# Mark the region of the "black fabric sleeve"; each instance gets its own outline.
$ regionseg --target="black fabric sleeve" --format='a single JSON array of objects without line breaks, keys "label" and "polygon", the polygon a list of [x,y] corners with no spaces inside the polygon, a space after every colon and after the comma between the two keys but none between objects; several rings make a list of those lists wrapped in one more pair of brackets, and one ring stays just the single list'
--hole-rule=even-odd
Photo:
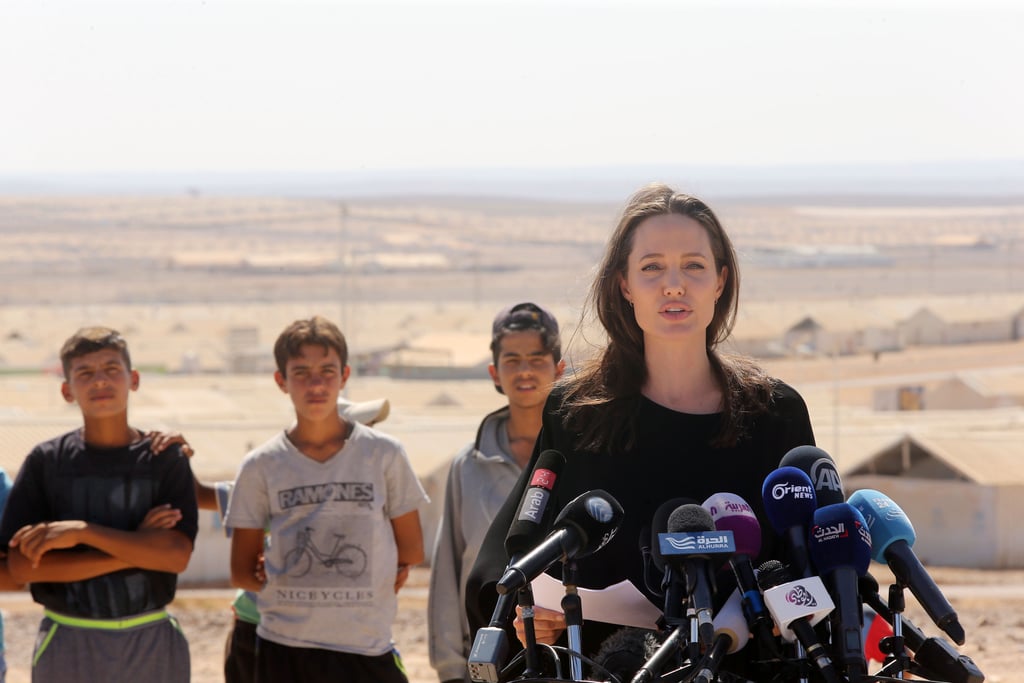
[{"label": "black fabric sleeve", "polygon": [[173,448],[153,457],[160,465],[158,496],[159,504],[169,503],[171,507],[180,510],[182,517],[174,528],[184,534],[194,543],[198,530],[198,512],[193,475],[188,458],[181,453],[179,446],[174,444]]}]

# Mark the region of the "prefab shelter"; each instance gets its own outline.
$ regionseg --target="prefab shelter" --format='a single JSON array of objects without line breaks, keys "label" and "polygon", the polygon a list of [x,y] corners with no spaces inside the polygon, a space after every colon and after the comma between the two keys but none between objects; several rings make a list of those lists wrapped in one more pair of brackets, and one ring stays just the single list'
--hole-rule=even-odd
[{"label": "prefab shelter", "polygon": [[1024,568],[1024,536],[1019,531],[1019,522],[1024,516],[1024,439],[1019,432],[978,432],[959,435],[905,435],[852,468],[841,473],[847,494],[862,488],[876,489],[891,497],[906,513],[916,532],[915,552],[924,564],[995,569]]}]

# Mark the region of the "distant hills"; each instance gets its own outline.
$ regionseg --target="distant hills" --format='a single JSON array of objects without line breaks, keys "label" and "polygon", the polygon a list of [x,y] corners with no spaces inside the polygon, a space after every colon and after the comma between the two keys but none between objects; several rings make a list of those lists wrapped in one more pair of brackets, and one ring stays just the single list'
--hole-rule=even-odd
[{"label": "distant hills", "polygon": [[870,197],[876,200],[897,202],[927,199],[930,204],[963,202],[969,200],[1024,202],[1024,160],[898,164],[734,166],[665,165],[564,168],[486,168],[385,170],[373,169],[337,172],[176,172],[13,174],[0,172],[0,195],[118,194],[287,196],[337,198],[474,197],[621,203],[634,188],[653,180],[661,180],[709,199],[745,199],[790,201],[796,198],[849,201],[849,197]]}]

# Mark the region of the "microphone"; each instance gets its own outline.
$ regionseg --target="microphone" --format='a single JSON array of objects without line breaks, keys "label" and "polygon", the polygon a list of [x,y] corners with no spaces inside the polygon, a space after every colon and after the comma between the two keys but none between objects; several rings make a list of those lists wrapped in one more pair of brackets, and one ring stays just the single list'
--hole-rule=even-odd
[{"label": "microphone", "polygon": [[706,646],[710,646],[714,637],[712,595],[714,587],[709,570],[709,562],[714,559],[723,560],[735,551],[735,544],[730,531],[716,531],[711,515],[698,504],[686,504],[673,511],[668,519],[668,533],[659,535],[659,546],[662,554],[673,558],[671,562],[679,563],[679,556],[686,579],[688,600],[696,616],[699,641]]},{"label": "microphone", "polygon": [[695,667],[697,672],[693,680],[700,683],[711,683],[716,680],[725,656],[737,652],[745,646],[749,639],[748,629],[742,606],[742,599],[739,591],[734,591],[713,620],[715,630],[713,644]]},{"label": "microphone", "polygon": [[534,547],[546,533],[552,512],[548,509],[553,489],[566,463],[565,456],[558,451],[549,449],[541,452],[531,474],[529,483],[520,500],[519,508],[506,536],[505,547],[506,552],[513,561]]},{"label": "microphone", "polygon": [[632,680],[648,659],[653,656],[658,648],[658,639],[652,631],[633,627],[622,627],[603,640],[600,647],[593,658],[595,667],[609,675],[614,676],[614,680],[623,681]]},{"label": "microphone", "polygon": [[911,548],[917,538],[912,525],[902,509],[890,498],[877,490],[863,489],[852,493],[849,503],[862,513],[870,529],[873,542],[873,557],[877,562],[889,564],[899,586],[908,587],[934,623],[959,645],[963,645],[965,641],[965,632],[954,609],[927,572]]},{"label": "microphone", "polygon": [[824,577],[837,608],[831,618],[833,650],[837,660],[843,665],[850,683],[855,683],[866,675],[867,667],[861,635],[862,609],[857,589],[858,577],[867,573],[871,556],[871,537],[864,518],[856,508],[846,502],[822,507],[815,511],[809,535],[809,549],[811,557],[820,574]]},{"label": "microphone", "polygon": [[[554,486],[565,465],[565,457],[557,450],[546,450],[541,452],[531,474],[528,486],[522,495],[516,515],[507,533],[504,546],[507,554],[514,561],[539,542],[546,530],[551,516],[549,505]],[[500,593],[488,626],[477,630],[468,659],[468,667],[471,680],[480,683],[496,683],[499,679],[499,665],[506,660],[509,650],[508,635],[505,629],[516,602],[515,592]]]},{"label": "microphone", "polygon": [[816,495],[810,479],[802,470],[791,466],[784,466],[773,471],[765,479],[762,486],[762,495],[766,515],[775,531],[786,539],[796,572],[801,576],[810,576],[811,572],[806,540],[806,529],[814,514],[816,507]]},{"label": "microphone", "polygon": [[685,583],[680,572],[675,570],[661,551],[659,537],[663,534],[668,532],[668,520],[672,512],[683,505],[690,504],[697,504],[695,500],[683,497],[677,497],[664,502],[656,510],[652,520],[651,529],[651,558],[653,563],[663,574],[661,589],[664,595],[664,605],[663,612],[665,619],[665,624],[669,626],[677,626],[683,619],[683,604],[687,596]]},{"label": "microphone", "polygon": [[742,607],[742,594],[736,589],[714,617],[713,622],[715,630],[715,637],[727,636],[732,640],[726,654],[732,654],[744,648],[751,637],[746,622]]},{"label": "microphone", "polygon": [[815,490],[817,507],[844,502],[845,496],[840,476],[830,455],[823,450],[814,446],[806,445],[793,448],[783,456],[780,462],[780,466],[794,466],[808,475]]},{"label": "microphone", "polygon": [[[901,619],[904,641],[908,649],[914,652],[913,660],[922,670],[920,674],[929,679],[946,681],[950,683],[983,683],[985,676],[969,656],[960,653],[945,640],[937,637],[928,637],[905,616]],[[876,579],[868,573],[859,578],[858,589],[863,601],[873,608],[878,615],[892,626],[895,617],[888,605],[878,592],[879,587]]]},{"label": "microphone", "polygon": [[568,503],[552,523],[552,530],[542,542],[521,558],[511,563],[497,584],[499,595],[521,589],[557,561],[586,557],[603,547],[616,533],[624,515],[621,505],[609,494],[602,490],[594,490],[582,494]]},{"label": "microphone", "polygon": [[711,514],[716,530],[728,530],[732,532],[737,552],[729,559],[741,596],[742,611],[749,629],[774,658],[780,656],[772,630],[772,622],[757,584],[751,560],[759,555],[761,548],[761,528],[753,509],[742,497],[731,493],[715,493],[701,504]]},{"label": "microphone", "polygon": [[764,593],[764,599],[784,639],[788,642],[798,640],[821,673],[827,683],[840,683],[840,678],[831,659],[818,638],[813,626],[830,614],[834,608],[834,603],[820,578],[815,576],[792,580],[790,570],[778,560],[769,560],[759,567],[758,582]]},{"label": "microphone", "polygon": [[[743,648],[749,640],[749,633],[742,612],[740,595],[738,591],[734,591],[713,620],[714,633],[712,646],[700,661],[701,669],[692,668],[693,677],[698,676],[706,670],[710,672],[712,680],[721,664],[723,655],[735,653]],[[654,680],[679,648],[681,629],[677,629],[647,659],[632,678],[630,683],[648,683]],[[712,649],[718,651],[712,657]]]}]

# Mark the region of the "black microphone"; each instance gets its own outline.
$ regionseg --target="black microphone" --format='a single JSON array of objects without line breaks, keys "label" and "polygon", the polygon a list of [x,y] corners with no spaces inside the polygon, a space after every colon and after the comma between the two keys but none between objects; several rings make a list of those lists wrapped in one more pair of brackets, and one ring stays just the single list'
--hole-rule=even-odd
[{"label": "black microphone", "polygon": [[651,557],[653,563],[662,573],[661,590],[664,596],[663,612],[665,625],[672,627],[678,626],[683,620],[683,606],[687,596],[685,578],[681,572],[673,568],[671,563],[661,551],[659,537],[668,531],[668,521],[671,514],[678,508],[687,504],[696,504],[695,500],[683,497],[677,497],[664,502],[658,507],[652,519],[650,539]]},{"label": "black microphone", "polygon": [[806,473],[799,469],[791,466],[784,466],[773,471],[765,478],[762,488],[762,497],[766,515],[775,531],[786,540],[795,571],[800,576],[811,576],[806,537],[807,528],[811,522],[816,508],[816,495],[812,484]]},{"label": "black microphone", "polygon": [[821,507],[832,504],[841,503],[846,499],[841,480],[833,460],[830,455],[820,448],[808,445],[793,448],[783,456],[780,462],[780,466],[794,466],[807,474],[815,490],[817,506]]},{"label": "black microphone", "polygon": [[916,539],[913,527],[903,510],[889,497],[877,490],[861,489],[851,495],[849,502],[862,513],[870,529],[873,543],[873,557],[878,562],[888,564],[900,587],[908,587],[934,623],[959,645],[963,645],[965,641],[965,632],[954,609],[927,572],[911,548]]},{"label": "black microphone", "polygon": [[[722,663],[724,655],[736,652],[744,647],[750,638],[740,604],[741,600],[738,591],[734,591],[713,620],[714,632],[713,643],[704,656],[691,667],[691,675],[683,680],[694,680],[701,675],[709,676],[712,681]],[[675,629],[657,650],[651,653],[632,679],[630,683],[649,683],[657,678],[668,664],[679,651],[685,637],[685,629]],[[677,680],[671,672],[664,675],[664,680]]]},{"label": "black microphone", "polygon": [[[974,661],[968,656],[960,653],[944,639],[936,637],[928,637],[904,615],[901,621],[905,646],[914,653],[913,660],[925,678],[944,681],[948,683],[982,683],[985,677]],[[886,602],[879,594],[878,581],[868,573],[861,577],[858,582],[858,590],[861,597],[878,615],[892,626],[894,621],[894,615]]]},{"label": "black microphone", "polygon": [[[546,450],[541,452],[531,473],[528,486],[521,497],[519,507],[505,539],[505,550],[513,562],[540,541],[546,532],[552,515],[550,502],[554,486],[566,463],[564,456],[556,450]],[[505,628],[516,604],[516,592],[500,593],[488,626],[477,630],[468,659],[468,667],[471,680],[478,683],[497,683],[499,676],[499,667],[506,659],[509,651],[508,634]]]},{"label": "black microphone", "polygon": [[831,659],[819,639],[813,626],[828,615],[835,606],[819,577],[805,577],[794,581],[788,568],[776,559],[762,563],[758,570],[758,582],[764,593],[765,601],[784,639],[790,642],[796,638],[819,670],[827,683],[840,683],[840,678]]},{"label": "black microphone", "polygon": [[582,494],[568,503],[553,522],[552,530],[542,542],[521,558],[511,563],[497,584],[498,593],[504,594],[521,589],[559,560],[578,559],[594,553],[605,545],[616,533],[624,515],[621,505],[609,494],[602,490],[594,490]]},{"label": "black microphone", "polygon": [[712,683],[718,680],[717,676],[727,654],[731,654],[743,648],[749,640],[748,628],[741,604],[742,599],[738,591],[734,591],[714,619],[715,633],[713,644],[695,666],[697,673],[693,679],[695,683]]},{"label": "black microphone", "polygon": [[661,553],[673,564],[681,564],[686,577],[687,594],[697,622],[699,642],[705,647],[710,647],[714,636],[712,595],[714,590],[713,578],[709,569],[709,563],[713,560],[717,563],[725,560],[736,551],[731,531],[716,531],[712,516],[698,504],[686,504],[671,513],[668,522],[668,533],[659,537]]},{"label": "black microphone", "polygon": [[529,483],[520,500],[519,508],[506,536],[505,549],[508,556],[514,561],[534,547],[546,535],[553,511],[549,505],[554,487],[566,463],[564,455],[556,450],[546,450],[541,452],[530,476]]},{"label": "black microphone", "polygon": [[856,683],[866,676],[867,666],[862,639],[862,608],[857,588],[859,577],[867,572],[871,555],[871,537],[864,518],[856,508],[846,502],[822,507],[815,511],[812,526],[809,532],[809,549],[812,560],[828,586],[837,608],[830,618],[833,650],[836,659],[845,669],[846,676],[851,683]]}]

